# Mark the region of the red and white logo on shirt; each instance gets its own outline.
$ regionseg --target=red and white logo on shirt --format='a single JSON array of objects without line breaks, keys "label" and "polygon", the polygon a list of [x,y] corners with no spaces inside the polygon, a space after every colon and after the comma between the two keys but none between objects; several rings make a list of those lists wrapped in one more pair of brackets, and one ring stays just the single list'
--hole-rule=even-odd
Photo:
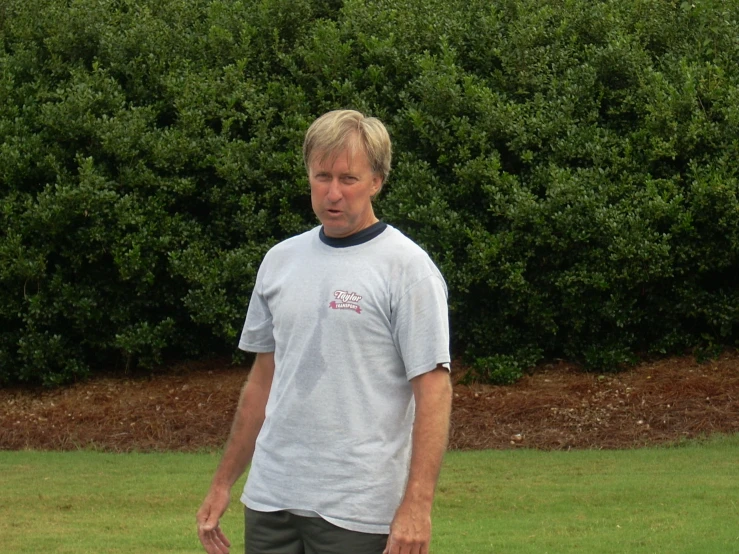
[{"label": "red and white logo on shirt", "polygon": [[329,307],[335,310],[352,310],[359,314],[361,313],[361,308],[358,303],[362,300],[362,296],[354,292],[350,292],[341,290],[336,290],[334,293],[334,300],[329,303]]}]

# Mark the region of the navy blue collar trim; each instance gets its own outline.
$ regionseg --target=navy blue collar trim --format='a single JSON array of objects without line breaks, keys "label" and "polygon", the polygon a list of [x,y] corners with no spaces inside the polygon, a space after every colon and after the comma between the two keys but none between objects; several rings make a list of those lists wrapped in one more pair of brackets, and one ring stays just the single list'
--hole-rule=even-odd
[{"label": "navy blue collar trim", "polygon": [[323,226],[319,231],[319,239],[325,244],[331,247],[338,248],[342,248],[360,245],[373,239],[381,234],[388,226],[386,222],[378,221],[378,222],[356,233],[346,237],[338,238],[330,237],[325,234]]}]

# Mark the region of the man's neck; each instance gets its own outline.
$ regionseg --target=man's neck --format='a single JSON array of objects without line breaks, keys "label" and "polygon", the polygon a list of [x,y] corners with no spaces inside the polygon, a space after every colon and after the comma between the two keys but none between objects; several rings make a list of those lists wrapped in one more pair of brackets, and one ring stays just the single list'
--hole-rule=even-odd
[{"label": "man's neck", "polygon": [[387,223],[378,220],[377,222],[353,234],[346,237],[330,237],[326,235],[323,226],[319,232],[320,240],[327,245],[336,248],[342,248],[359,245],[369,241],[381,234],[387,227]]}]

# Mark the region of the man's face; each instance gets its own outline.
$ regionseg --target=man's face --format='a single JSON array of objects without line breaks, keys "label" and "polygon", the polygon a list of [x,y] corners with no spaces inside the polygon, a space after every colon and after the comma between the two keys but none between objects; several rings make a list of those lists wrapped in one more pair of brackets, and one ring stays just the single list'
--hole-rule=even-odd
[{"label": "man's face", "polygon": [[336,155],[329,157],[321,163],[321,152],[314,156],[314,160],[309,166],[309,176],[312,207],[317,217],[323,225],[325,234],[330,237],[337,238],[346,237],[370,226],[377,221],[372,207],[371,198],[379,191],[382,184],[381,177],[373,173],[364,150],[358,147],[353,153],[346,147]]}]

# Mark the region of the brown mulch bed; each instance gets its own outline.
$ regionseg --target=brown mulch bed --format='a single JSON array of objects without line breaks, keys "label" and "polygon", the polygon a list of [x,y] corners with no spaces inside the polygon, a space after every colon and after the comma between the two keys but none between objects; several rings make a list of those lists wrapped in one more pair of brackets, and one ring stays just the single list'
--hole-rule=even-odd
[{"label": "brown mulch bed", "polygon": [[[722,433],[739,433],[739,352],[730,352],[701,364],[692,357],[674,358],[641,365],[621,373],[600,375],[585,372],[565,363],[544,365],[511,387],[458,384],[460,373],[456,371],[450,445],[452,449],[516,448],[559,449],[582,448],[627,448],[670,443]],[[0,390],[0,450],[17,449],[67,450],[89,447],[112,451],[142,451],[159,450],[194,451],[221,447],[225,441],[247,368],[214,362],[179,366],[163,374],[144,377],[103,377],[56,390],[13,388]]]}]

